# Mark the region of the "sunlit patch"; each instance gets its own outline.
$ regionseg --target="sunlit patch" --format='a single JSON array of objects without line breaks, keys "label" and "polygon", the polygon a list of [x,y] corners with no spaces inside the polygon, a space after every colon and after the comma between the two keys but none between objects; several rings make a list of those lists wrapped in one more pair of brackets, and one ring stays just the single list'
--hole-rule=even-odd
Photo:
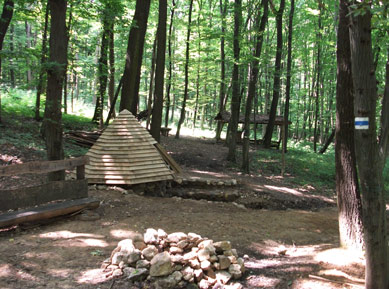
[{"label": "sunlit patch", "polygon": [[263,186],[268,189],[285,193],[290,194],[297,196],[303,196],[305,195],[295,189],[291,189],[286,187],[280,187],[268,185]]},{"label": "sunlit patch", "polygon": [[96,239],[90,239],[92,238],[84,239],[80,238],[76,238],[74,239],[62,240],[58,242],[56,242],[54,246],[67,247],[107,247],[108,245],[108,243],[102,240]]},{"label": "sunlit patch", "polygon": [[77,278],[77,282],[79,283],[83,283],[96,284],[101,283],[107,280],[107,278],[102,270],[103,269],[93,269],[89,270],[81,272],[81,276]]},{"label": "sunlit patch", "polygon": [[0,278],[8,277],[12,276],[14,272],[13,273],[13,269],[11,265],[7,264],[1,264],[0,267]]},{"label": "sunlit patch", "polygon": [[275,288],[280,282],[280,280],[275,278],[267,277],[263,275],[253,275],[248,277],[246,282],[248,286],[253,286],[253,288]]},{"label": "sunlit patch", "polygon": [[130,230],[114,229],[116,230],[111,230],[110,233],[112,236],[113,237],[119,239],[124,239],[131,238],[135,233],[135,232]]},{"label": "sunlit patch", "polygon": [[39,235],[39,237],[43,238],[56,239],[67,239],[83,237],[100,238],[106,238],[102,235],[91,234],[85,233],[74,233],[69,231],[63,230],[65,231],[60,231],[44,233]]},{"label": "sunlit patch", "polygon": [[42,252],[38,253],[34,252],[27,252],[23,255],[27,258],[47,259],[51,258],[50,259],[56,258],[59,256],[56,253],[52,252]]},{"label": "sunlit patch", "polygon": [[356,278],[342,271],[336,269],[332,269],[330,270],[323,270],[318,273],[321,276],[328,276],[331,278],[336,277],[338,281],[339,280],[344,280],[348,282],[350,281],[361,284],[362,286],[364,283],[364,279]]},{"label": "sunlit patch", "polygon": [[314,259],[319,262],[323,262],[339,266],[347,266],[355,263],[359,264],[364,265],[364,260],[363,256],[359,251],[350,249],[348,250],[340,248],[333,248],[335,249],[331,249],[317,253]]},{"label": "sunlit patch", "polygon": [[53,277],[60,278],[66,278],[70,276],[72,271],[68,269],[48,269],[47,271],[49,275],[52,275]]},{"label": "sunlit patch", "polygon": [[348,286],[346,287],[342,284],[340,284],[328,281],[322,280],[301,279],[296,279],[298,280],[295,280],[290,288],[293,289],[327,289],[332,288],[330,289],[340,288],[345,289],[350,288],[354,288]]}]

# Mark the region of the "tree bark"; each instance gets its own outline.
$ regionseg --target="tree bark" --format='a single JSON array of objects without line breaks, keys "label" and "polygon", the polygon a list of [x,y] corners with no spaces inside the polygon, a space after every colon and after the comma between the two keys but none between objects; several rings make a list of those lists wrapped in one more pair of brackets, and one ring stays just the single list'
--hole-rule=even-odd
[{"label": "tree bark", "polygon": [[338,203],[339,226],[340,242],[341,246],[362,250],[364,245],[363,238],[362,205],[357,175],[355,150],[354,143],[354,112],[351,108],[354,104],[350,48],[347,13],[348,15],[348,0],[340,0],[337,48],[337,68],[336,105],[336,127],[335,132],[336,136],[335,151],[336,177],[336,188]]},{"label": "tree bark", "polygon": [[35,111],[35,117],[34,117],[36,121],[40,121],[41,120],[40,113],[40,106],[41,98],[40,98],[43,91],[44,83],[46,72],[45,65],[47,58],[47,34],[50,8],[49,7],[49,2],[47,2],[46,7],[44,28],[42,38],[42,43],[41,60],[39,77],[38,81],[36,98]]},{"label": "tree bark", "polygon": [[286,91],[285,101],[284,116],[284,127],[283,134],[284,132],[282,147],[283,152],[286,153],[287,151],[287,145],[289,133],[289,122],[288,124],[289,118],[289,105],[290,99],[291,81],[292,51],[292,45],[293,25],[294,7],[295,5],[294,0],[291,0],[289,16],[288,33],[288,41],[287,64],[287,68]]},{"label": "tree bark", "polygon": [[166,43],[166,33],[167,11],[167,0],[159,0],[159,15],[157,33],[157,55],[156,64],[155,87],[155,100],[153,110],[151,126],[151,134],[157,142],[160,142],[160,133],[162,121],[163,104],[164,82],[165,63]]},{"label": "tree bark", "polygon": [[282,51],[283,42],[282,38],[282,20],[285,4],[285,0],[281,0],[279,9],[276,13],[277,38],[276,58],[275,63],[275,67],[273,89],[273,95],[269,117],[269,122],[266,128],[265,137],[264,135],[263,143],[265,148],[270,148],[271,144],[272,134],[273,136],[274,125],[278,103],[280,92],[281,65]]},{"label": "tree bark", "polygon": [[146,128],[148,131],[151,120],[152,110],[154,90],[154,79],[155,75],[156,57],[157,35],[154,40],[152,52],[151,63],[149,87],[149,92],[147,102],[147,111]]},{"label": "tree bark", "polygon": [[255,32],[257,36],[255,42],[256,44],[254,54],[254,59],[252,62],[250,75],[249,80],[249,85],[245,111],[244,136],[243,140],[242,165],[242,171],[248,174],[250,172],[249,157],[250,133],[250,116],[252,108],[252,103],[255,96],[256,85],[258,78],[259,67],[258,66],[262,48],[263,40],[263,35],[266,25],[268,18],[268,0],[262,0],[261,5],[263,11],[262,14],[261,20],[259,20],[259,13],[256,20],[256,27]]},{"label": "tree bark", "polygon": [[[170,104],[171,100],[170,99],[170,95],[172,80],[172,65],[173,67],[172,58],[172,32],[173,24],[175,9],[175,0],[173,0],[172,3],[172,7],[170,17],[169,31],[168,40],[168,60],[169,58],[168,78],[166,96],[166,102],[165,123],[165,127],[168,127],[169,121]],[[172,114],[174,114],[174,111],[172,111]]]},{"label": "tree bark", "polygon": [[192,16],[193,0],[190,0],[189,14],[188,19],[188,25],[186,42],[186,46],[185,67],[185,71],[184,98],[183,98],[181,110],[180,117],[177,127],[175,138],[178,139],[180,135],[180,130],[183,123],[185,119],[185,115],[186,111],[185,112],[187,97],[188,99],[188,91],[189,77],[188,73],[189,69],[189,59],[190,45],[189,41],[190,41],[191,28]]},{"label": "tree bark", "polygon": [[[65,75],[65,68],[67,60],[66,41],[66,16],[67,0],[49,0],[51,19],[50,36],[49,61],[51,65],[48,69],[47,93],[46,102],[43,125],[47,151],[47,156],[48,160],[58,160],[63,159],[64,156],[62,140],[62,128],[61,124],[62,120],[61,105],[63,83],[63,79]],[[58,172],[50,173],[49,178],[51,181],[64,179],[64,171],[60,171]]]},{"label": "tree bark", "polygon": [[321,0],[319,0],[318,3],[319,12],[318,19],[317,45],[317,55],[316,64],[317,68],[316,81],[316,90],[315,105],[314,126],[314,139],[313,148],[315,153],[317,150],[317,145],[319,133],[318,130],[319,106],[320,89],[321,75],[321,47],[322,35],[321,31],[322,27],[321,19],[322,9],[323,4],[322,4]]},{"label": "tree bark", "polygon": [[139,91],[141,67],[143,55],[144,40],[147,28],[148,16],[149,16],[150,0],[136,0],[136,6],[135,13],[130,30],[127,49],[125,65],[123,77],[123,83],[120,106],[120,110],[127,109],[135,115],[137,112],[139,100]]},{"label": "tree bark", "polygon": [[231,113],[231,116],[228,127],[228,137],[227,141],[229,150],[228,151],[227,160],[232,162],[236,162],[236,144],[238,125],[240,110],[240,94],[239,71],[240,45],[240,30],[242,15],[242,5],[241,0],[235,0],[234,5],[234,34],[233,45],[234,61],[232,81]]},{"label": "tree bark", "polygon": [[374,69],[371,34],[371,14],[369,4],[359,3],[359,1],[352,1],[357,7],[363,9],[363,13],[355,15],[350,8],[351,15],[349,28],[350,30],[350,42],[353,82],[355,98],[354,109],[355,117],[360,117],[367,118],[368,122],[368,129],[359,129],[355,131],[355,142],[358,171],[360,182],[363,206],[363,216],[365,240],[366,258],[365,285],[367,289],[380,288],[388,288],[388,247],[386,233],[386,218],[385,214],[386,206],[384,198],[383,170],[385,162],[385,156],[379,151],[379,147],[377,142],[376,123],[377,82]]},{"label": "tree bark", "polygon": [[[5,0],[3,5],[3,9],[0,20],[0,52],[2,51],[4,38],[12,18],[14,9],[14,1],[6,0]],[[1,93],[0,95],[0,124],[1,122]],[[0,57],[0,81],[1,79],[1,55]]]},{"label": "tree bark", "polygon": [[[109,33],[108,31],[109,47],[109,76],[108,93],[109,109],[112,106],[114,97],[115,89],[115,56],[114,52],[115,48],[114,43],[114,21],[111,21],[110,26]],[[113,117],[115,117],[115,110],[113,110]]]}]

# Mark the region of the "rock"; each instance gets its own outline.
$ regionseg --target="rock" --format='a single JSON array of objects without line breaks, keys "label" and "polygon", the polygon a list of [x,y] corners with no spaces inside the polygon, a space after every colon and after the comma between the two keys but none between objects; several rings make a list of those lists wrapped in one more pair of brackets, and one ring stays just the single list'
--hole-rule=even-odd
[{"label": "rock", "polygon": [[132,232],[130,235],[129,239],[130,239],[134,242],[132,243],[140,242],[144,242],[144,238],[143,234],[136,232]]},{"label": "rock", "polygon": [[136,263],[136,268],[149,268],[150,266],[150,262],[147,260],[138,260]]},{"label": "rock", "polygon": [[153,245],[148,245],[142,252],[143,257],[146,259],[150,261],[158,252],[158,249]]},{"label": "rock", "polygon": [[117,277],[123,275],[123,273],[121,269],[115,269],[112,274],[113,277]]},{"label": "rock", "polygon": [[218,253],[222,253],[224,251],[230,250],[232,249],[230,241],[219,241],[221,242],[217,242],[213,243],[213,245]]},{"label": "rock", "polygon": [[201,267],[199,260],[196,258],[194,259],[192,259],[188,261],[188,264],[194,269],[200,269]]},{"label": "rock", "polygon": [[203,275],[203,270],[199,269],[195,269],[197,270],[194,270],[194,276],[196,281],[198,282],[203,278],[204,274]]},{"label": "rock", "polygon": [[127,277],[128,275],[127,279],[133,281],[133,282],[137,281],[141,281],[145,280],[149,272],[146,268],[137,268],[137,269],[129,267],[130,268],[124,268],[128,270],[125,270],[124,273]]},{"label": "rock", "polygon": [[158,237],[159,239],[163,239],[167,238],[168,234],[163,230],[162,229],[158,229]]},{"label": "rock", "polygon": [[147,244],[157,244],[158,242],[158,234],[157,230],[150,228],[148,229],[147,229],[145,234],[144,235],[144,242]]},{"label": "rock", "polygon": [[135,242],[134,243],[134,247],[139,250],[141,250],[141,251],[147,247],[147,245],[142,241],[137,241]]},{"label": "rock", "polygon": [[218,261],[218,257],[216,255],[212,255],[209,260],[211,263],[217,262]]},{"label": "rock", "polygon": [[200,262],[201,262],[205,260],[209,260],[210,258],[210,254],[208,250],[204,249],[200,249],[197,254],[197,256]]},{"label": "rock", "polygon": [[174,276],[170,275],[165,277],[159,278],[158,278],[154,283],[156,289],[171,289],[176,288],[177,283],[179,283],[175,280]]},{"label": "rock", "polygon": [[223,255],[219,255],[218,258],[219,258],[220,270],[223,270],[229,268],[229,267],[231,264],[231,263],[230,259],[226,256]]},{"label": "rock", "polygon": [[191,280],[194,276],[194,271],[190,266],[186,266],[181,270],[182,276],[182,278],[187,281]]},{"label": "rock", "polygon": [[232,179],[231,182],[232,185],[237,185],[237,180],[236,179]]},{"label": "rock", "polygon": [[226,271],[222,270],[220,270],[215,272],[216,276],[216,280],[221,283],[223,284],[227,284],[231,278],[232,277],[231,274]]},{"label": "rock", "polygon": [[184,257],[182,255],[179,254],[171,256],[171,261],[174,263],[183,263],[184,261]]},{"label": "rock", "polygon": [[230,285],[226,285],[225,284],[224,289],[242,289],[244,288],[242,284],[238,283],[234,283]]},{"label": "rock", "polygon": [[193,233],[188,233],[188,240],[193,243],[197,243],[198,241],[202,240],[202,237],[200,235]]},{"label": "rock", "polygon": [[121,261],[118,266],[119,266],[120,269],[122,269],[128,265],[123,261]]},{"label": "rock", "polygon": [[141,251],[140,251],[136,249],[134,251],[127,255],[127,262],[128,264],[132,264],[138,261],[139,259],[140,261],[141,255]]},{"label": "rock", "polygon": [[205,260],[201,262],[200,266],[202,270],[206,270],[211,269],[211,262],[207,260]]},{"label": "rock", "polygon": [[245,270],[244,259],[242,258],[238,258],[237,260],[237,264],[240,265],[240,269],[242,273],[244,273],[246,269]]},{"label": "rock", "polygon": [[188,244],[187,240],[183,240],[181,241],[180,241],[177,243],[177,247],[181,248],[182,249],[183,249],[188,246]]},{"label": "rock", "polygon": [[187,285],[186,288],[187,289],[199,289],[199,287],[195,284],[191,283]]},{"label": "rock", "polygon": [[231,264],[229,267],[228,272],[231,274],[232,278],[237,279],[241,278],[242,274],[241,269],[240,270],[241,266],[238,264]]},{"label": "rock", "polygon": [[180,271],[176,271],[174,272],[173,272],[171,276],[172,276],[177,283],[181,281],[183,276],[181,272]]},{"label": "rock", "polygon": [[200,249],[203,249],[208,246],[213,245],[213,241],[211,240],[204,240],[200,242],[197,247]]},{"label": "rock", "polygon": [[167,241],[171,243],[178,243],[180,241],[188,238],[187,234],[186,234],[182,232],[177,232],[175,233],[169,234],[167,237]]},{"label": "rock", "polygon": [[196,259],[197,257],[197,255],[195,251],[190,251],[192,252],[189,252],[183,255],[183,259],[186,261],[188,261],[192,259]]},{"label": "rock", "polygon": [[231,251],[234,257],[235,256],[237,258],[238,258],[238,254],[236,249],[231,249]]},{"label": "rock", "polygon": [[236,264],[237,262],[237,258],[234,256],[228,256],[228,258],[231,262],[232,264]]},{"label": "rock", "polygon": [[174,254],[178,254],[183,253],[183,249],[178,247],[172,246],[174,247],[170,247],[169,252],[169,253]]},{"label": "rock", "polygon": [[132,240],[130,239],[125,239],[119,242],[117,247],[119,251],[124,253],[127,254],[128,254],[134,251],[135,249],[135,247]]},{"label": "rock", "polygon": [[117,265],[122,261],[123,261],[126,255],[124,254],[126,253],[121,252],[117,252],[113,255],[111,263],[113,265]]},{"label": "rock", "polygon": [[211,269],[209,269],[205,271],[206,278],[211,279],[216,279],[216,275],[214,271]]},{"label": "rock", "polygon": [[169,275],[172,271],[172,267],[170,254],[166,252],[164,252],[158,254],[154,256],[150,263],[150,276],[156,277]]}]

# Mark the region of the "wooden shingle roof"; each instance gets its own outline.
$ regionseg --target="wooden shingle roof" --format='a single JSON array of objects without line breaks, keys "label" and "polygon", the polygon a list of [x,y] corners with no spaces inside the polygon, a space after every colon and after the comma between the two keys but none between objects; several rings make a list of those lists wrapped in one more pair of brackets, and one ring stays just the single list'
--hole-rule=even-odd
[{"label": "wooden shingle roof", "polygon": [[129,185],[173,179],[173,172],[168,166],[155,146],[157,142],[129,111],[123,110],[113,122],[109,125],[91,148],[86,155],[89,156],[90,161],[86,168],[86,175],[89,183],[102,184],[125,184]]}]

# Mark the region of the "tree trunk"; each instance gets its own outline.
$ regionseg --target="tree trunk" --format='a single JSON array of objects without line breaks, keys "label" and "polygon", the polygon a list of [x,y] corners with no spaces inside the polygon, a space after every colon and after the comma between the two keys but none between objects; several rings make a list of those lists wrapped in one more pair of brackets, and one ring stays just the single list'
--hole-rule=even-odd
[{"label": "tree trunk", "polygon": [[273,97],[269,117],[269,122],[266,128],[265,137],[264,135],[263,143],[265,148],[270,148],[273,133],[276,114],[280,92],[281,65],[282,51],[283,42],[282,37],[282,20],[284,9],[285,4],[285,0],[281,0],[279,9],[276,13],[277,38],[276,58],[275,63],[275,67],[273,89]]},{"label": "tree trunk", "polygon": [[340,0],[337,48],[337,64],[338,68],[337,73],[336,106],[336,128],[335,132],[336,136],[335,153],[336,175],[336,189],[338,201],[339,228],[340,240],[341,246],[363,250],[363,237],[362,204],[357,176],[355,151],[354,142],[354,111],[350,108],[354,105],[349,36],[347,15],[348,11],[347,5],[348,0]]},{"label": "tree trunk", "polygon": [[[0,20],[0,52],[2,51],[4,38],[12,18],[14,9],[14,1],[6,0],[3,5],[3,9]],[[0,124],[1,122],[1,95],[0,93]],[[0,54],[0,81],[1,79],[1,56]]]},{"label": "tree trunk", "polygon": [[189,14],[188,19],[188,25],[186,43],[186,48],[185,67],[185,71],[184,98],[183,98],[181,110],[180,117],[177,127],[175,138],[178,139],[180,134],[180,130],[183,123],[185,119],[185,115],[186,111],[185,112],[187,97],[188,99],[188,91],[189,77],[188,73],[189,67],[189,59],[190,45],[189,40],[190,42],[192,12],[193,4],[193,0],[190,0]]},{"label": "tree trunk", "polygon": [[321,44],[322,38],[321,31],[322,27],[321,20],[322,8],[323,4],[322,4],[321,0],[319,0],[318,3],[319,9],[318,22],[317,43],[317,64],[316,62],[317,69],[316,90],[315,106],[314,125],[314,139],[313,148],[315,153],[317,150],[317,145],[319,133],[318,130],[319,106],[320,85],[321,81]]},{"label": "tree trunk", "polygon": [[127,109],[135,115],[137,112],[139,100],[139,91],[141,67],[143,55],[144,42],[147,26],[150,4],[150,0],[136,0],[136,6],[135,13],[130,30],[128,42],[124,72],[123,77],[123,83],[120,106],[120,110]]},{"label": "tree trunk", "polygon": [[40,98],[43,91],[44,84],[46,73],[45,65],[47,58],[47,34],[50,8],[49,7],[49,2],[47,2],[46,6],[45,17],[44,28],[42,38],[42,43],[41,60],[39,77],[38,81],[36,98],[35,111],[35,120],[39,121],[40,119],[41,121],[40,112]]},{"label": "tree trunk", "polygon": [[250,134],[250,116],[252,108],[252,103],[254,96],[255,98],[256,85],[258,78],[258,74],[259,68],[258,66],[262,48],[263,39],[263,35],[268,18],[268,0],[262,0],[261,6],[263,10],[261,20],[259,20],[259,12],[256,21],[256,25],[255,29],[256,33],[256,45],[254,53],[254,59],[252,62],[249,80],[248,96],[246,101],[245,116],[244,131],[242,159],[242,171],[248,174],[250,170],[249,165],[249,156]]},{"label": "tree trunk", "polygon": [[[219,104],[219,113],[222,113],[225,107],[224,102],[226,92],[225,91],[225,69],[226,71],[225,64],[225,25],[226,25],[225,21],[225,17],[227,10],[227,5],[225,2],[223,6],[223,4],[222,0],[220,0],[220,4],[221,24],[221,37],[220,42],[221,70],[220,81]],[[216,141],[220,140],[223,127],[223,123],[220,121],[217,122],[216,137]]]},{"label": "tree trunk", "polygon": [[[67,59],[65,67],[65,73],[63,87],[63,94],[64,102],[63,104],[64,114],[67,114],[68,109],[67,98],[68,78],[68,59]],[[66,50],[68,49],[68,45],[70,37],[71,30],[73,17],[72,11],[73,13],[73,3],[70,4],[70,5],[68,22],[66,28]]]},{"label": "tree trunk", "polygon": [[[44,135],[46,143],[48,160],[58,160],[63,159],[64,156],[62,140],[62,129],[61,122],[62,118],[61,109],[61,104],[63,83],[63,79],[65,75],[65,66],[67,61],[66,40],[66,11],[67,5],[66,0],[49,0],[51,16],[50,37],[49,60],[51,65],[48,69],[47,92],[46,102],[43,125],[44,131]],[[58,172],[50,173],[49,178],[51,181],[64,179],[64,171],[60,171]]]},{"label": "tree trunk", "polygon": [[[112,106],[114,97],[115,89],[115,68],[114,39],[114,21],[111,21],[110,26],[109,33],[108,31],[109,47],[109,78],[108,91],[108,95],[109,109]],[[113,117],[115,117],[115,110],[113,110]]]},{"label": "tree trunk", "polygon": [[[32,45],[31,44],[31,33],[32,27],[31,29],[31,24],[28,23],[28,21],[25,21],[25,25],[26,41],[26,50],[29,51]],[[26,65],[27,69],[26,76],[27,87],[30,88],[31,88],[32,79],[32,75],[30,59],[28,56],[26,59]]]},{"label": "tree trunk", "polygon": [[[173,67],[172,58],[172,32],[173,24],[175,9],[175,0],[173,0],[172,3],[172,7],[171,11],[169,28],[168,45],[168,53],[169,65],[168,74],[169,74],[168,78],[166,96],[166,103],[165,122],[165,127],[168,127],[169,122],[170,100],[170,95],[172,79],[172,65]],[[172,114],[174,114],[174,111],[172,111]]]},{"label": "tree trunk", "polygon": [[[11,57],[10,62],[10,75],[11,87],[14,88],[15,88],[16,84],[15,83],[15,71],[13,65],[14,65],[13,60]],[[10,51],[13,55],[14,51],[14,25],[12,24],[10,28]]]},{"label": "tree trunk", "polygon": [[229,150],[228,151],[227,160],[232,162],[236,162],[236,144],[238,125],[240,110],[240,94],[239,71],[239,64],[238,66],[240,55],[240,28],[242,16],[242,5],[241,0],[235,0],[234,5],[234,34],[233,45],[234,61],[232,81],[231,113],[231,116],[228,127],[228,137],[227,141]]},{"label": "tree trunk", "polygon": [[289,122],[288,124],[289,118],[289,105],[290,99],[291,81],[292,51],[292,41],[293,27],[294,5],[294,0],[291,0],[289,16],[288,33],[288,48],[287,57],[287,68],[286,91],[285,101],[284,116],[284,127],[283,134],[284,132],[283,140],[282,149],[285,154],[287,151],[287,145],[289,133]]},{"label": "tree trunk", "polygon": [[164,80],[165,63],[166,45],[166,33],[167,11],[167,0],[159,0],[159,13],[157,33],[157,55],[156,64],[155,87],[155,100],[153,110],[151,126],[151,134],[157,142],[160,142],[160,133],[162,120],[163,104]]},{"label": "tree trunk", "polygon": [[156,67],[156,53],[157,39],[157,35],[154,40],[152,53],[151,62],[150,76],[149,87],[149,92],[147,102],[146,100],[147,106],[147,112],[146,129],[149,130],[149,127],[151,119],[153,101],[154,89],[155,65]]},{"label": "tree trunk", "polygon": [[[355,117],[359,117],[364,118],[358,120],[367,121],[367,127],[363,126],[355,131],[355,142],[358,171],[360,181],[363,206],[363,216],[365,240],[366,258],[365,285],[367,289],[380,288],[388,288],[388,247],[386,233],[386,218],[385,214],[386,206],[384,198],[383,170],[385,162],[385,156],[380,150],[377,142],[376,121],[377,84],[375,75],[372,50],[371,30],[371,16],[370,7],[360,7],[361,4],[357,1],[352,1],[357,7],[363,9],[363,13],[356,15],[351,14],[349,27],[350,31],[350,43],[353,81],[355,97],[354,109]],[[349,12],[353,13],[352,8]]]}]

